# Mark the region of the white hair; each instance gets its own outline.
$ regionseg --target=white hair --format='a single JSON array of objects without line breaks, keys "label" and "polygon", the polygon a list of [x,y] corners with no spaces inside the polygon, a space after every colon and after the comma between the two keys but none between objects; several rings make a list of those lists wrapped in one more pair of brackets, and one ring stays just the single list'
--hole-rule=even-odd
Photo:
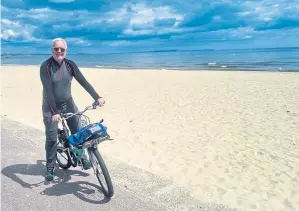
[{"label": "white hair", "polygon": [[60,41],[64,42],[66,50],[67,48],[67,43],[65,39],[61,38],[56,38],[52,40],[52,47],[53,47],[56,41]]}]

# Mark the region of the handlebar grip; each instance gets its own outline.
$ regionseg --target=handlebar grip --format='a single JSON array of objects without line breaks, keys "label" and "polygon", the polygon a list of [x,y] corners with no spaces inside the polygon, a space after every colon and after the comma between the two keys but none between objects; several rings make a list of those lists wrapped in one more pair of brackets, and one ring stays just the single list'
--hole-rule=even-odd
[{"label": "handlebar grip", "polygon": [[97,101],[96,100],[93,104],[92,103],[93,107],[99,106],[99,102]]}]

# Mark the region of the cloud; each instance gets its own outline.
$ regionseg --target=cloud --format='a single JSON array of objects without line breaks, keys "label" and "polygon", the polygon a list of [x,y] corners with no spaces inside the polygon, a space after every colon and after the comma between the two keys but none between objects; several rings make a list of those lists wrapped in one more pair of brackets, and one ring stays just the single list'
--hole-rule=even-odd
[{"label": "cloud", "polygon": [[40,24],[47,24],[67,23],[69,22],[73,24],[73,23],[77,23],[81,21],[87,20],[90,16],[89,12],[85,10],[73,11],[61,11],[53,9],[47,8],[35,8],[33,9],[25,10],[21,9],[17,9],[12,11],[10,11],[12,16],[14,14],[16,18],[30,22],[36,22]]},{"label": "cloud", "polygon": [[57,33],[65,32],[68,37],[70,33],[75,33],[79,36],[85,34],[91,39],[95,38],[106,39],[105,36],[109,34],[115,38],[123,36],[148,35],[159,35],[179,30],[178,26],[184,17],[182,14],[177,13],[169,7],[150,7],[144,4],[125,4],[120,8],[101,14],[97,12],[89,12],[85,10],[69,11],[64,12],[63,18],[61,16],[61,12],[56,10],[52,10],[48,8],[38,9],[31,9],[27,11],[19,10],[18,13],[17,18],[21,18],[33,21],[39,20],[44,26],[43,28],[37,29],[35,33],[39,36],[57,36]]},{"label": "cloud", "polygon": [[129,0],[125,2],[120,0],[110,1],[90,0],[80,1],[62,0],[43,1],[31,1],[3,0],[2,13],[2,21],[1,40],[8,42],[22,43],[31,42],[42,44],[47,43],[55,37],[64,37],[69,39],[70,45],[83,47],[106,46],[117,48],[123,48],[131,46],[144,46],[151,47],[155,42],[158,47],[168,44],[177,47],[186,43],[210,43],[246,42],[263,39],[278,33],[275,39],[283,40],[288,39],[295,39],[287,34],[295,32],[299,24],[299,7],[296,0],[278,0],[274,2],[270,0],[252,0],[248,1],[238,0],[217,0],[213,1],[207,0],[198,1],[160,0]]},{"label": "cloud", "polygon": [[121,40],[117,41],[106,41],[101,43],[104,45],[116,47],[119,46],[128,46],[137,45],[137,42],[135,42],[124,40]]},{"label": "cloud", "polygon": [[161,31],[161,28],[165,29],[176,28],[183,19],[184,17],[183,15],[178,13],[169,7],[168,6],[150,7],[144,3],[140,3],[136,4],[128,3],[117,9],[112,10],[107,12],[101,16],[97,16],[96,14],[92,14],[92,18],[87,21],[83,21],[78,27],[83,28],[87,27],[92,28],[100,27],[99,31],[103,31],[109,29],[114,31],[118,31],[120,35],[146,35],[150,34],[154,35]]},{"label": "cloud", "polygon": [[[172,40],[179,40],[197,43],[207,42],[207,43],[212,41],[215,42],[222,42],[240,40],[248,39],[252,39],[253,37],[258,35],[258,33],[253,30],[255,29],[248,27],[238,27],[240,28],[223,29],[215,31],[201,31],[189,33],[184,33],[183,35],[177,34],[179,35],[173,35],[169,38]],[[260,33],[259,33],[260,36],[262,34]]]},{"label": "cloud", "polygon": [[262,1],[246,1],[241,5],[245,7],[245,11],[238,13],[239,17],[246,19],[247,24],[254,26],[255,30],[261,31],[273,29],[292,28],[297,28],[299,25],[299,12],[298,14],[299,9],[298,5],[296,7],[296,2],[298,3],[298,1],[287,0],[281,0],[275,1],[275,5],[271,0],[264,0]]},{"label": "cloud", "polygon": [[231,2],[215,1],[217,2],[213,2],[207,3],[206,7],[202,7],[196,11],[189,13],[185,20],[182,24],[182,26],[187,27],[194,27],[198,26],[207,27],[205,28],[213,27],[213,24],[218,24],[221,30],[221,25],[225,25],[229,24],[235,27],[240,25],[238,24],[242,24],[242,20],[239,19],[236,15],[236,13],[242,10],[242,8],[240,8],[238,4],[232,4]]},{"label": "cloud", "polygon": [[16,18],[21,19],[27,19],[25,18],[33,19],[41,21],[49,19],[53,16],[51,15],[55,15],[55,11],[52,10],[48,8],[37,8],[37,9],[23,10],[17,9],[16,12]]},{"label": "cloud", "polygon": [[18,21],[13,21],[6,19],[1,19],[1,26],[2,24],[1,31],[1,39],[5,40],[6,41],[10,40],[13,41],[36,41],[37,39],[33,37],[32,38],[32,33],[36,27],[32,25],[28,24],[22,24]]},{"label": "cloud", "polygon": [[92,44],[91,42],[82,38],[74,37],[68,37],[70,38],[66,38],[66,40],[69,45],[78,46],[91,46]]},{"label": "cloud", "polygon": [[[40,8],[38,9],[32,9],[25,11],[26,10],[16,9],[12,11],[16,13],[19,12],[19,14],[14,16],[18,19],[16,20],[11,20],[4,18],[1,21],[1,39],[5,42],[16,43],[22,44],[27,43],[36,44],[44,46],[49,45],[51,41],[54,37],[60,37],[59,34],[53,34],[53,36],[46,36],[50,32],[54,30],[59,31],[64,31],[61,29],[66,28],[66,30],[72,30],[72,26],[67,24],[57,25],[59,24],[53,25],[49,24],[49,28],[45,27],[47,24],[48,19],[53,14],[57,13],[58,11],[47,8]],[[75,38],[73,34],[67,37],[66,39],[71,46],[90,46],[93,44],[82,37],[76,37]],[[9,10],[3,6],[1,10],[6,12]],[[45,18],[45,22],[42,23],[42,27],[40,27],[41,23]],[[56,20],[52,18],[53,23]],[[68,12],[69,15],[73,12]],[[39,19],[39,22],[34,21]],[[81,14],[85,13],[83,11]]]},{"label": "cloud", "polygon": [[272,22],[261,24],[261,25],[256,27],[255,29],[261,31],[275,29],[291,28],[298,27],[299,25],[299,20],[290,19],[280,18],[275,21],[276,22]]},{"label": "cloud", "polygon": [[184,18],[185,17],[181,14],[177,13],[174,10],[167,6],[153,7],[151,8],[144,4],[138,4],[134,5],[128,5],[131,11],[131,15],[129,25],[132,28],[142,28],[146,27],[148,28],[152,28],[158,25],[157,23],[161,23],[166,21],[168,22],[164,26],[172,27],[176,27]]}]

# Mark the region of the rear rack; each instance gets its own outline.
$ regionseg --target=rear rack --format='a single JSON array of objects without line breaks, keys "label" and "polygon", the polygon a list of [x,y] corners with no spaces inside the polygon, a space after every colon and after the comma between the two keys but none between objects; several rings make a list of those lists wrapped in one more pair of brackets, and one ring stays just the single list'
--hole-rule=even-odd
[{"label": "rear rack", "polygon": [[109,135],[107,134],[106,136],[97,138],[96,139],[92,139],[87,141],[83,143],[78,145],[78,146],[83,148],[84,149],[86,148],[90,148],[97,144],[99,144],[104,141],[107,140],[114,140],[112,139],[111,139]]}]

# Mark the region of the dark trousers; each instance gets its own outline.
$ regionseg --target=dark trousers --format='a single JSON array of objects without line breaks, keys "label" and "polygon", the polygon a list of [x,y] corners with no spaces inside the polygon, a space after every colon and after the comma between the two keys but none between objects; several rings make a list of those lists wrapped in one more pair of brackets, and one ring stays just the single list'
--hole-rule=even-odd
[{"label": "dark trousers", "polygon": [[[57,153],[57,144],[58,136],[57,131],[58,127],[58,123],[52,121],[52,115],[50,111],[43,111],[43,121],[45,126],[46,144],[45,142],[46,158],[46,167],[48,168],[55,167],[56,163]],[[74,99],[70,99],[70,100],[63,102],[57,103],[57,107],[60,112],[73,112],[73,113],[78,111],[78,109],[73,100]],[[67,120],[67,124],[70,130],[71,134],[72,134],[76,133],[79,129],[79,116],[73,116]]]}]

